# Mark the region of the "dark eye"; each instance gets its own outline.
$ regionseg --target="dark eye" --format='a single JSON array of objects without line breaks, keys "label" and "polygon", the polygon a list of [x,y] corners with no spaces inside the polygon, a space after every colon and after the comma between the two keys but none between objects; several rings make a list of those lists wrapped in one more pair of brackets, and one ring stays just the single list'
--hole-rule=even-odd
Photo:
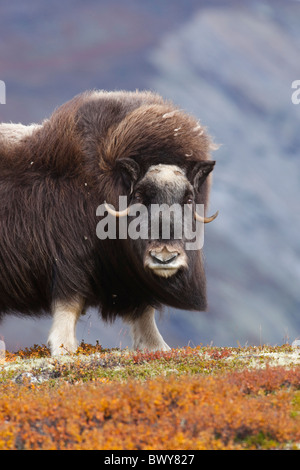
[{"label": "dark eye", "polygon": [[134,198],[136,202],[141,203],[142,203],[142,196],[141,194],[137,192],[136,194],[135,192]]},{"label": "dark eye", "polygon": [[194,201],[192,197],[190,195],[188,198],[187,196],[186,203],[187,204],[193,204]]}]

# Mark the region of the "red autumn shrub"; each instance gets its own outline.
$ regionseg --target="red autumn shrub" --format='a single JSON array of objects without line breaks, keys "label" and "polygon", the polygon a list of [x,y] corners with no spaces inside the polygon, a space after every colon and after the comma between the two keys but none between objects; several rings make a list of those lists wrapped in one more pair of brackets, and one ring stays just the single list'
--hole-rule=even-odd
[{"label": "red autumn shrub", "polygon": [[215,375],[188,375],[161,377],[144,381],[134,380],[106,382],[102,379],[72,385],[63,381],[55,384],[44,383],[40,385],[26,383],[18,384],[8,381],[1,385],[0,404],[0,449],[193,449],[294,448],[300,443],[299,391],[300,387],[300,367],[289,369],[281,367],[249,371],[220,373]]}]

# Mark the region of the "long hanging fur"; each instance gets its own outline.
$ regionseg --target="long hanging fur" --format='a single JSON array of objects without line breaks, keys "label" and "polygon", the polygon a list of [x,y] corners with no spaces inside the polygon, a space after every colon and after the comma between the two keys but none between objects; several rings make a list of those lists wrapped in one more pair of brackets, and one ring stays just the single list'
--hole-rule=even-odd
[{"label": "long hanging fur", "polygon": [[[158,306],[165,304],[180,308],[201,310],[206,308],[205,277],[201,252],[189,252],[189,270],[168,279],[158,279],[153,275],[147,275],[135,256],[135,248],[129,240],[99,240],[96,235],[96,227],[99,219],[96,215],[96,208],[106,200],[117,206],[119,195],[129,194],[122,178],[119,162],[121,158],[133,158],[138,164],[143,175],[151,165],[160,163],[175,164],[183,168],[189,176],[198,161],[209,160],[212,143],[205,130],[197,121],[157,95],[149,92],[105,92],[94,91],[81,94],[57,109],[50,118],[38,125],[0,124],[0,316],[12,312],[22,315],[38,315],[49,312],[53,299],[69,300],[79,295],[85,299],[86,307],[98,307],[104,319],[112,319],[117,315],[136,315],[148,305]],[[197,202],[207,204],[209,188],[209,177],[199,191]]]}]

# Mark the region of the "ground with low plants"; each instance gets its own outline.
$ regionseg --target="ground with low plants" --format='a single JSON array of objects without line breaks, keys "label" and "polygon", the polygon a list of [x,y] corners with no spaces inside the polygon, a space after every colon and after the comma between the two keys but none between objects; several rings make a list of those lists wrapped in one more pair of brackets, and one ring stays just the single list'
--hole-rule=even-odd
[{"label": "ground with low plants", "polygon": [[137,352],[126,350],[103,350],[99,344],[93,346],[82,343],[76,354],[52,359],[47,346],[37,346],[14,353],[6,353],[5,361],[0,366],[0,449],[134,449],[162,450],[233,449],[300,449],[300,348],[293,348],[289,345],[233,348],[201,347],[174,349],[167,352]]}]

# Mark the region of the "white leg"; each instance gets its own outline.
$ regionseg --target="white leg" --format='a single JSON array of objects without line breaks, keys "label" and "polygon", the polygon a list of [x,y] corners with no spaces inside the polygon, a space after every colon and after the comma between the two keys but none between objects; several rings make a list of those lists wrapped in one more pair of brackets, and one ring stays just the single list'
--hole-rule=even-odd
[{"label": "white leg", "polygon": [[57,301],[52,305],[53,322],[48,339],[48,343],[50,347],[52,356],[76,352],[78,345],[76,338],[76,325],[83,308],[83,300],[73,300],[70,302],[65,302]]},{"label": "white leg", "polygon": [[154,308],[149,306],[143,313],[141,316],[134,320],[128,319],[124,319],[131,324],[131,331],[133,342],[133,349],[137,349],[141,350],[146,349],[150,351],[161,350],[165,351],[170,350],[170,347],[166,344],[158,330],[155,320],[155,312]]}]

